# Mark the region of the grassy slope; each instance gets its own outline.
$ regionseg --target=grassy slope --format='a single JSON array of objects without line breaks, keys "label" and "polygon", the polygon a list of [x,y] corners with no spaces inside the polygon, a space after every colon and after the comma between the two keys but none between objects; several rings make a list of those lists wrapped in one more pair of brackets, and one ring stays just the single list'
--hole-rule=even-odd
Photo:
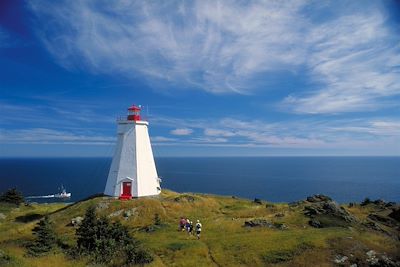
[{"label": "grassy slope", "polygon": [[[286,204],[276,204],[268,208],[245,199],[237,199],[212,195],[190,194],[195,200],[191,201],[185,195],[165,190],[159,198],[144,198],[131,201],[121,201],[104,198],[97,198],[79,203],[60,210],[64,204],[36,205],[32,207],[23,207],[11,210],[4,206],[0,212],[7,215],[6,220],[0,220],[0,248],[12,257],[11,266],[86,266],[85,260],[73,261],[66,258],[60,250],[51,255],[39,258],[25,258],[23,244],[32,237],[30,232],[36,222],[24,223],[15,221],[15,217],[33,213],[41,214],[52,213],[51,218],[55,223],[57,232],[64,242],[73,245],[75,229],[67,225],[73,217],[82,216],[89,205],[102,203],[97,213],[107,215],[119,210],[134,210],[134,215],[125,219],[122,214],[111,218],[129,226],[135,236],[143,241],[155,256],[155,261],[149,266],[263,266],[267,265],[284,266],[331,266],[333,257],[339,252],[358,245],[394,256],[400,249],[399,243],[377,232],[367,231],[354,228],[328,228],[316,229],[308,226],[308,219],[302,215],[302,208],[291,208]],[[194,221],[200,219],[203,225],[203,234],[201,240],[177,231],[178,220],[182,215]],[[285,223],[290,229],[282,230],[263,228],[243,228],[244,221],[252,218],[266,218],[272,221]],[[153,224],[153,218],[157,212],[160,216],[164,226],[153,232],[146,232],[139,229]],[[350,211],[361,219],[367,215],[368,209],[357,206]],[[277,211],[286,214],[281,218],[274,217]],[[176,201],[175,197],[180,197],[180,201]]]}]

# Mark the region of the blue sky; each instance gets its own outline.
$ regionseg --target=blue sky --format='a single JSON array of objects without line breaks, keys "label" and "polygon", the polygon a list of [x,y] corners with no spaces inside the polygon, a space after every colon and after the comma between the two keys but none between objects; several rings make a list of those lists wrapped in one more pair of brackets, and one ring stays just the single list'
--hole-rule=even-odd
[{"label": "blue sky", "polygon": [[125,115],[127,107],[134,103],[144,106],[144,116],[150,121],[150,134],[156,156],[229,156],[322,155],[400,155],[400,4],[395,1],[128,1],[22,1],[2,0],[0,6],[0,157],[28,157],[111,156],[116,134],[116,117]]}]

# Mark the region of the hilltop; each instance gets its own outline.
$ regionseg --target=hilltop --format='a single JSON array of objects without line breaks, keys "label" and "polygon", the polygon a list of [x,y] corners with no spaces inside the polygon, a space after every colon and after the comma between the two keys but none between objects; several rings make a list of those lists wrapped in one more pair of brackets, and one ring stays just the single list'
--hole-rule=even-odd
[{"label": "hilltop", "polygon": [[[74,246],[76,242],[75,235],[76,226],[72,225],[81,219],[89,206],[95,205],[97,214],[106,216],[112,221],[118,221],[127,226],[132,235],[143,242],[154,257],[154,261],[147,266],[349,266],[353,264],[360,266],[400,266],[400,236],[399,207],[394,203],[386,203],[382,201],[365,201],[362,205],[352,203],[340,206],[328,197],[319,194],[294,203],[272,203],[260,200],[251,200],[234,197],[187,193],[183,194],[164,190],[160,196],[152,198],[142,198],[129,201],[121,201],[106,197],[96,197],[69,205],[60,203],[52,204],[35,204],[15,206],[0,203],[0,265],[11,266],[88,266],[88,258],[70,259],[60,248],[46,256],[35,258],[25,256],[26,252],[24,245],[33,238],[31,231],[43,214],[49,214],[50,220],[54,222],[56,232],[64,246]],[[178,220],[183,216],[194,221],[200,219],[203,225],[203,234],[200,240],[183,232],[178,232]],[[155,225],[155,216],[159,222]]]}]

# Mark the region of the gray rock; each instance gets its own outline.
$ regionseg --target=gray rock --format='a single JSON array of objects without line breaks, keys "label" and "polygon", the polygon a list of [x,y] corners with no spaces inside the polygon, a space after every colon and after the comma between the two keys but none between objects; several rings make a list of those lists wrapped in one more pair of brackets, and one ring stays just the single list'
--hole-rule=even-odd
[{"label": "gray rock", "polygon": [[274,227],[273,223],[267,220],[263,219],[252,219],[254,220],[246,221],[245,222],[244,226],[247,227],[265,227],[272,228]]},{"label": "gray rock", "polygon": [[179,202],[187,201],[188,202],[193,202],[195,201],[195,197],[194,197],[190,195],[181,195],[179,196],[175,198],[174,197],[174,201]]},{"label": "gray rock", "polygon": [[101,202],[97,204],[97,209],[101,210],[106,209],[109,207],[109,202]]},{"label": "gray rock", "polygon": [[316,228],[321,228],[323,227],[321,223],[319,223],[321,222],[315,219],[313,219],[309,221],[309,225]]},{"label": "gray rock", "polygon": [[136,212],[137,208],[132,208],[132,209],[125,211],[124,210],[123,216],[126,220],[127,219],[132,216],[136,214]]},{"label": "gray rock", "polygon": [[285,230],[289,228],[286,224],[280,223],[274,223],[274,227],[277,229],[281,230]]},{"label": "gray rock", "polygon": [[367,218],[373,221],[384,224],[385,225],[394,228],[400,225],[396,220],[390,217],[382,216],[378,214],[369,214]]},{"label": "gray rock", "polygon": [[79,216],[78,217],[72,218],[71,221],[71,225],[74,226],[79,226],[82,222],[84,218]]},{"label": "gray rock", "polygon": [[2,213],[0,213],[0,219],[5,219],[6,217],[7,216]]},{"label": "gray rock", "polygon": [[154,232],[161,228],[160,226],[156,225],[148,225],[150,226],[146,226],[139,229],[139,230],[143,232],[150,233]]},{"label": "gray rock", "polygon": [[366,262],[373,266],[373,265],[377,265],[379,261],[379,260],[376,256],[376,252],[373,250],[369,250],[371,251],[366,252],[367,257]]},{"label": "gray rock", "polygon": [[368,250],[370,251],[366,252],[366,254],[369,258],[372,257],[376,257],[376,252],[373,250]]},{"label": "gray rock", "polygon": [[380,261],[380,262],[382,266],[395,267],[400,266],[400,264],[395,262],[390,258],[385,255],[382,255]]},{"label": "gray rock", "polygon": [[386,233],[386,232],[380,225],[375,222],[371,220],[367,219],[367,221],[363,222],[362,225],[368,228],[373,230],[383,232],[381,233]]},{"label": "gray rock", "polygon": [[327,201],[331,201],[333,200],[329,197],[321,194],[316,194],[318,195],[315,195],[307,197],[307,201],[310,202],[314,203],[316,202]]},{"label": "gray rock", "polygon": [[252,219],[254,220],[246,221],[245,220],[244,226],[253,228],[254,227],[264,227],[276,229],[283,230],[288,229],[287,225],[286,225],[282,223],[274,223],[265,219]]},{"label": "gray rock", "polygon": [[350,267],[358,267],[358,265],[356,264],[351,264]]},{"label": "gray rock", "polygon": [[[349,224],[357,221],[357,219],[343,208],[333,201],[328,197],[321,195],[314,195],[316,196],[306,198],[308,204],[304,206],[304,215],[317,220],[315,221],[311,220],[309,223],[311,226],[321,228],[319,227],[338,226],[345,227],[349,226]],[[325,217],[323,219],[319,217]]]},{"label": "gray rock", "polygon": [[336,255],[335,260],[334,258],[334,262],[338,264],[342,264],[346,262],[348,259],[348,257],[346,256]]},{"label": "gray rock", "polygon": [[114,217],[120,216],[124,211],[124,209],[120,209],[122,210],[118,210],[108,215],[109,218]]},{"label": "gray rock", "polygon": [[308,216],[312,216],[314,215],[321,214],[323,212],[319,207],[315,206],[305,206],[304,209],[304,214]]}]

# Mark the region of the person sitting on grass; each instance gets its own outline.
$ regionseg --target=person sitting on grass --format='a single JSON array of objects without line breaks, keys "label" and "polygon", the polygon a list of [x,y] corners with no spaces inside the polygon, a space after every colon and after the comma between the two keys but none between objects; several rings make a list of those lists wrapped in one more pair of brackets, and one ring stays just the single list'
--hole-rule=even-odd
[{"label": "person sitting on grass", "polygon": [[197,220],[196,227],[196,231],[197,239],[200,239],[200,235],[202,230],[202,225],[199,220]]}]

